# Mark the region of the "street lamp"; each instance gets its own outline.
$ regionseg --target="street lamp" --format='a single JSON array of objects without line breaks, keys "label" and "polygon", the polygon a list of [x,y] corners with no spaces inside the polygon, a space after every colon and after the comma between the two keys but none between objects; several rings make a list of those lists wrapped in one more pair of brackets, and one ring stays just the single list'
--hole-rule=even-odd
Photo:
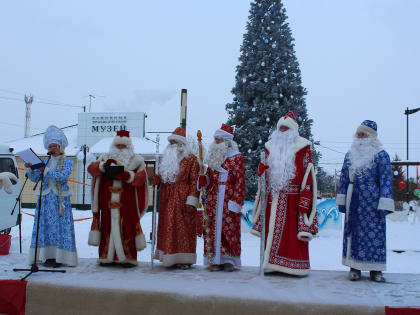
[{"label": "street lamp", "polygon": [[[420,111],[420,108],[413,109],[409,109],[408,106],[404,113],[407,117],[406,118],[406,123],[407,131],[406,129],[407,134],[406,138],[407,138],[407,162],[409,161],[409,115],[416,113],[418,111]],[[406,197],[407,205],[409,202],[409,167],[407,164],[407,178]]]},{"label": "street lamp", "polygon": [[85,196],[86,176],[86,165],[91,163],[91,162],[95,160],[95,157],[90,153],[89,152],[89,147],[85,144],[84,143],[81,147],[79,152],[77,156],[78,160],[82,162],[83,164],[83,176],[82,191],[83,189],[82,196],[82,202],[83,206],[81,207],[85,208]]}]

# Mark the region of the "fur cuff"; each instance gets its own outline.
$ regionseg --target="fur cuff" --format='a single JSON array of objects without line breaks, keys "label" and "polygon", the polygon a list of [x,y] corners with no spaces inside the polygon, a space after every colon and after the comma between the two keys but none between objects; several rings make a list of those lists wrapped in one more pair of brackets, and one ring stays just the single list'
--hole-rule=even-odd
[{"label": "fur cuff", "polygon": [[233,212],[238,213],[240,213],[241,212],[242,206],[231,200],[229,200],[228,203],[228,209]]},{"label": "fur cuff", "polygon": [[135,240],[136,247],[137,251],[140,251],[146,248],[146,241],[145,236],[142,232],[142,234],[136,235]]},{"label": "fur cuff", "polygon": [[336,205],[343,206],[347,205],[346,204],[346,195],[344,194],[337,194],[336,201]]},{"label": "fur cuff", "polygon": [[134,179],[135,175],[136,174],[132,171],[128,170],[128,171],[130,175],[129,179],[125,182],[129,183],[132,183]]},{"label": "fur cuff", "polygon": [[99,246],[100,243],[101,233],[99,230],[92,230],[89,232],[88,245],[95,246]]},{"label": "fur cuff", "polygon": [[308,241],[312,240],[313,236],[312,234],[308,232],[302,232],[304,231],[300,232],[297,235],[298,240],[306,242],[310,242]]},{"label": "fur cuff", "polygon": [[101,162],[99,164],[99,168],[102,173],[105,173],[105,170],[104,166],[106,161]]},{"label": "fur cuff", "polygon": [[378,206],[378,210],[384,210],[391,211],[391,212],[395,211],[395,207],[394,200],[390,198],[386,198],[382,197],[379,200]]},{"label": "fur cuff", "polygon": [[193,196],[188,196],[185,204],[188,205],[189,205],[193,206],[197,208],[198,204],[198,198]]}]

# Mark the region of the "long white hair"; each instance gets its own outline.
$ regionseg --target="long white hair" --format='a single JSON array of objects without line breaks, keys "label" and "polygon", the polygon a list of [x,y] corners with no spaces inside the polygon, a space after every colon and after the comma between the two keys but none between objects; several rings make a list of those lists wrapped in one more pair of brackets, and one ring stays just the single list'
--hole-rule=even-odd
[{"label": "long white hair", "polygon": [[295,162],[295,154],[294,145],[295,141],[298,136],[298,131],[290,129],[283,132],[276,130],[272,133],[269,139],[270,143],[269,154],[267,161],[269,168],[268,172],[270,189],[274,192],[277,192],[285,188],[295,176],[296,169]]},{"label": "long white hair", "polygon": [[190,149],[188,145],[180,143],[175,144],[169,144],[165,149],[163,153],[162,159],[159,165],[159,174],[161,175],[163,183],[172,183],[176,182],[179,171],[180,162],[186,157],[190,154]]},{"label": "long white hair", "polygon": [[350,153],[349,157],[350,161],[350,167],[360,173],[361,173],[371,167],[373,163],[375,155],[382,150],[382,145],[380,141],[377,137],[370,136],[367,138],[358,138],[355,136],[351,147],[349,153]]}]

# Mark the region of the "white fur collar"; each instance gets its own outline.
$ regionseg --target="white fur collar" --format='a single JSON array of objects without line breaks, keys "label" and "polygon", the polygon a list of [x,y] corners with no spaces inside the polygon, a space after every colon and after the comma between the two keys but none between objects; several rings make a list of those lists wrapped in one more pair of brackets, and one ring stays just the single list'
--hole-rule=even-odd
[{"label": "white fur collar", "polygon": [[[140,167],[139,171],[145,168],[145,165],[144,158],[139,155],[134,154],[130,159],[129,164],[128,162],[127,170],[131,170],[132,171]],[[107,152],[99,157],[99,160],[105,162],[107,158]]]},{"label": "white fur collar", "polygon": [[[308,140],[300,136],[298,136],[295,141],[294,145],[294,149],[295,153],[296,153],[306,146],[311,145],[311,142]],[[271,141],[269,141],[265,143],[265,146],[268,151],[270,151],[271,143]]]},{"label": "white fur collar", "polygon": [[228,148],[226,156],[226,158],[230,158],[236,155],[240,154],[240,152],[231,148]]}]

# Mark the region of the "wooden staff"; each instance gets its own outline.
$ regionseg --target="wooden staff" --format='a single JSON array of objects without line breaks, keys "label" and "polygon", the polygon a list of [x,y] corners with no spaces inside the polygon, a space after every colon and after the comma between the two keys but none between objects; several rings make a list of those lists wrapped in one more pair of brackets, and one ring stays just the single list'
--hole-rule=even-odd
[{"label": "wooden staff", "polygon": [[[204,203],[202,203],[203,207],[203,220],[204,232],[203,234],[205,242],[204,243],[204,247],[206,244],[206,239],[210,241],[210,231],[209,222],[206,210]],[[199,151],[200,171],[200,175],[205,175],[204,168],[203,159],[202,138],[202,134],[200,130],[198,130],[197,133]],[[212,254],[208,252],[207,256],[209,263],[209,269],[212,273],[213,269],[213,256]],[[205,188],[201,186],[200,191],[202,197],[205,193]]]},{"label": "wooden staff", "polygon": [[[261,200],[260,204],[261,210],[260,214],[261,216],[260,223],[261,221],[261,228],[260,249],[260,275],[264,277],[264,270],[263,263],[264,265],[265,247],[265,223],[266,201],[266,178],[265,173],[267,172],[265,172],[261,175],[260,180],[260,196]],[[265,150],[264,148],[262,153],[261,151],[261,164],[262,162],[265,166],[266,161]]]},{"label": "wooden staff", "polygon": [[[157,195],[157,185],[155,185],[154,188],[154,202],[152,218],[152,238],[151,259],[151,267],[153,270],[154,264],[154,256],[156,240],[156,222],[157,202],[158,204]],[[155,166],[154,173],[157,175],[159,171],[159,145],[160,137],[158,133],[156,136],[156,147],[155,162]]]}]

